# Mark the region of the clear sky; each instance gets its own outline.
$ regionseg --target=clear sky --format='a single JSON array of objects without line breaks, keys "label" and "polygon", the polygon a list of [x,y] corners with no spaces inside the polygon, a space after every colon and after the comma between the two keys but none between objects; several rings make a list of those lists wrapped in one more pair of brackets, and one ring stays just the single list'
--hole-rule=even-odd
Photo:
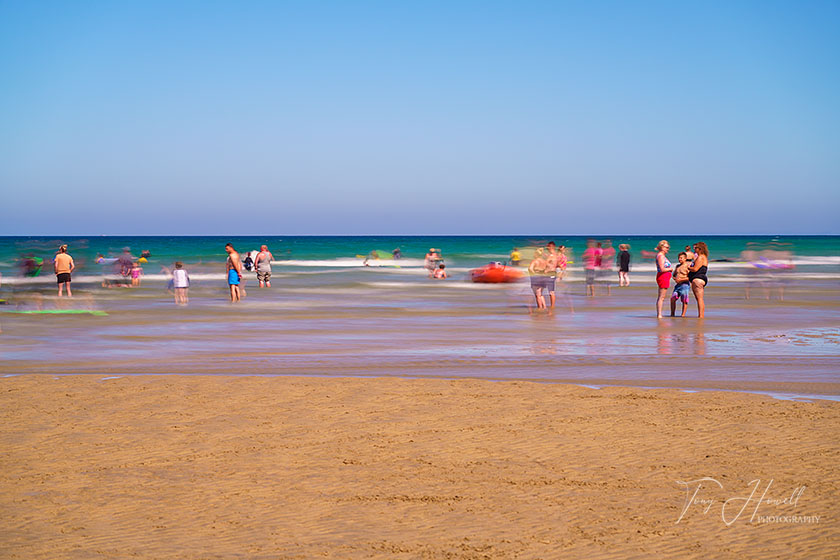
[{"label": "clear sky", "polygon": [[450,1],[76,1],[0,0],[0,235],[195,234],[613,234],[840,233],[840,2]]}]

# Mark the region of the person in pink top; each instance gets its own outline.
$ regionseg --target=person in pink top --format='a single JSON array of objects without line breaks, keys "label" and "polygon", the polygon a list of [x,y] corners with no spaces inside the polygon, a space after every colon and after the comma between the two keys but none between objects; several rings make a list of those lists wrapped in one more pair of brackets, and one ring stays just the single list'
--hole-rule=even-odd
[{"label": "person in pink top", "polygon": [[138,262],[134,262],[131,269],[130,273],[131,281],[131,285],[135,287],[140,287],[140,280],[143,273],[142,267],[140,266]]},{"label": "person in pink top", "polygon": [[602,255],[600,248],[596,248],[594,240],[588,240],[587,245],[587,249],[583,252],[582,257],[585,273],[586,295],[591,296],[595,296],[595,291],[594,286],[597,269],[600,262],[600,255]]}]

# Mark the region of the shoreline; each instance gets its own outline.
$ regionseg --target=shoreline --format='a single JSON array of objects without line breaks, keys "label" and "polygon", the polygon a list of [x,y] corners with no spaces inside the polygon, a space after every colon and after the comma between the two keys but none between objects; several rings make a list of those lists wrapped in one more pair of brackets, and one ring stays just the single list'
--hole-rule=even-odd
[{"label": "shoreline", "polygon": [[433,375],[334,374],[278,373],[246,373],[240,374],[218,373],[158,373],[126,372],[50,373],[26,372],[0,374],[0,380],[33,375],[54,378],[81,376],[99,377],[99,382],[123,378],[150,377],[196,377],[205,376],[243,378],[253,377],[258,378],[345,379],[389,379],[455,381],[467,381],[471,380],[504,383],[523,382],[581,387],[596,390],[616,388],[636,389],[642,391],[673,390],[685,393],[703,393],[716,392],[765,396],[778,400],[788,400],[800,402],[810,402],[816,400],[832,402],[840,402],[840,383],[787,384],[783,383],[759,384],[746,388],[743,383],[699,383],[692,386],[682,386],[679,381],[658,380],[659,385],[647,385],[642,381],[621,383],[614,379],[555,379],[520,377],[461,376]]}]

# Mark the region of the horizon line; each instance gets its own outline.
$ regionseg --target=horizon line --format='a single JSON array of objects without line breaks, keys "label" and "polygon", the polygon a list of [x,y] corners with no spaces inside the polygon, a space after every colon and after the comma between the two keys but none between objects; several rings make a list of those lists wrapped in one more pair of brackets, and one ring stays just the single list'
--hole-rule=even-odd
[{"label": "horizon line", "polygon": [[185,234],[159,233],[71,234],[0,234],[0,238],[9,237],[153,237],[312,237],[564,237],[617,237],[621,236],[636,237],[700,236],[713,237],[744,237],[751,236],[774,237],[833,237],[840,236],[840,232],[836,233],[752,233],[551,233],[492,233],[445,233],[423,234],[367,233],[347,234],[328,233],[324,234],[273,234],[234,233],[214,234],[205,234],[197,233]]}]

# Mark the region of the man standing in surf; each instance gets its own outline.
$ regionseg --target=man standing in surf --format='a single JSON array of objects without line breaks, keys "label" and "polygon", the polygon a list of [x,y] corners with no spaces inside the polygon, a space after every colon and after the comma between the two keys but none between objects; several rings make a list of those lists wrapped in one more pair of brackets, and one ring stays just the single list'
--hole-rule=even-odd
[{"label": "man standing in surf", "polygon": [[259,252],[254,260],[254,265],[259,283],[260,288],[267,287],[271,287],[270,281],[271,273],[271,260],[273,260],[273,256],[266,245],[262,245]]},{"label": "man standing in surf", "polygon": [[240,283],[242,275],[242,265],[239,253],[236,251],[231,243],[227,243],[225,249],[228,254],[226,263],[227,277],[230,290],[230,297],[231,303],[237,302],[241,300],[240,291]]}]

